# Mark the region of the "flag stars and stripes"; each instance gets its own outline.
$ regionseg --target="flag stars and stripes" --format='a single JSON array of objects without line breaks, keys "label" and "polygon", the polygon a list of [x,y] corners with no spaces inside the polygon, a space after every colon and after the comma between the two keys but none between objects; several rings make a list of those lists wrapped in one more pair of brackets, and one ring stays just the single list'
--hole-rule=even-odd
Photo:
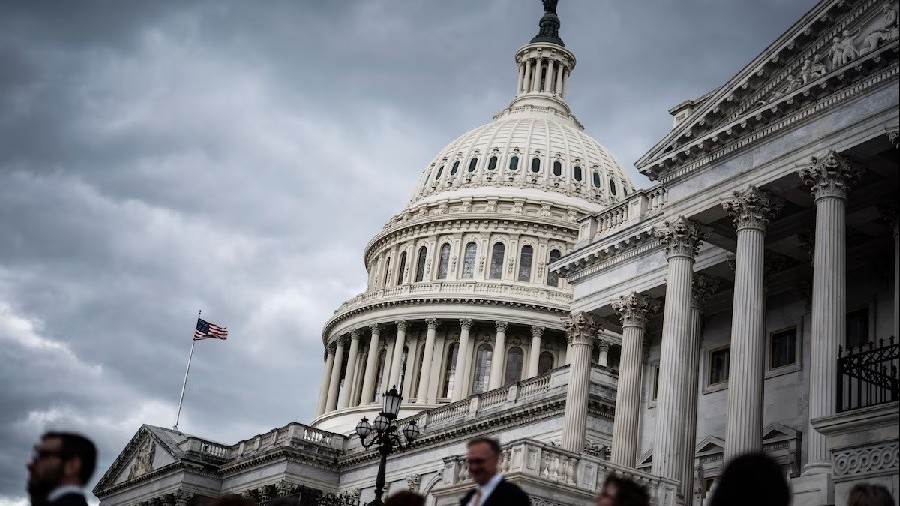
[{"label": "flag stars and stripes", "polygon": [[209,338],[214,338],[223,340],[227,339],[228,333],[227,328],[218,326],[218,325],[208,322],[198,317],[193,340],[201,340]]}]

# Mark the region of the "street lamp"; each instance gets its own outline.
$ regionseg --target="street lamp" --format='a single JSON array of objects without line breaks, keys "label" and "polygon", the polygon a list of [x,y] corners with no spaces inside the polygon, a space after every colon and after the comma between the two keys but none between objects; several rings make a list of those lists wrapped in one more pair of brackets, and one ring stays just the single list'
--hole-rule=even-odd
[{"label": "street lamp", "polygon": [[[387,457],[391,454],[394,448],[405,449],[420,435],[421,429],[416,425],[415,420],[410,421],[401,431],[398,426],[397,419],[402,399],[396,388],[392,388],[383,394],[383,410],[370,424],[367,418],[362,418],[356,427],[356,432],[360,439],[362,445],[367,449],[377,445],[380,456],[380,460],[375,489],[375,501],[371,502],[369,506],[379,506],[383,504],[382,498],[385,482],[385,470]],[[399,437],[402,431],[403,438]]]}]

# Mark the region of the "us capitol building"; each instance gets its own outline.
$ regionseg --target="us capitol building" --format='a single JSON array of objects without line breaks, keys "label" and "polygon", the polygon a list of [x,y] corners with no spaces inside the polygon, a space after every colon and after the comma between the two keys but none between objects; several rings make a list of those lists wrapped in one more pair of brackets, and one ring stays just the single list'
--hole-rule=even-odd
[{"label": "us capitol building", "polygon": [[724,85],[672,107],[673,129],[635,163],[656,185],[638,190],[607,150],[587,134],[566,103],[567,85],[577,61],[560,37],[555,2],[547,2],[538,35],[516,52],[516,96],[492,121],[453,140],[424,167],[410,202],[366,245],[367,291],[343,303],[322,329],[325,363],[315,420],[295,423],[229,445],[149,424],[140,428],[93,490],[104,506],[195,506],[223,493],[241,493],[262,503],[290,495],[331,505],[371,502],[380,455],[362,446],[354,428],[362,417],[377,417],[385,390],[401,386],[400,426],[414,422],[421,432],[412,445],[389,456],[386,492],[410,489],[427,495],[429,505],[453,505],[472,484],[465,461],[465,441],[477,435],[497,436],[503,444],[502,473],[528,491],[535,505],[589,504],[608,473],[622,474],[646,485],[657,505],[703,505],[729,457],[745,451],[765,450],[783,466],[798,506],[844,504],[849,489],[859,481],[882,483],[900,498],[898,475],[898,270],[898,7],[895,0],[821,1]]}]

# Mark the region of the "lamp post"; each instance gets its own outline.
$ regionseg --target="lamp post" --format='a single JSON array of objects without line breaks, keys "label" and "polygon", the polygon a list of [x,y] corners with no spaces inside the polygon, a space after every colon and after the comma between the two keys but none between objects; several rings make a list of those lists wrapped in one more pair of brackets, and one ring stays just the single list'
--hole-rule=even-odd
[{"label": "lamp post", "polygon": [[[379,506],[383,504],[382,498],[385,482],[385,471],[387,458],[395,448],[406,449],[422,432],[413,419],[400,431],[397,420],[402,397],[396,388],[392,388],[383,395],[383,410],[370,424],[366,417],[362,418],[356,427],[356,432],[360,439],[362,445],[367,449],[377,445],[380,456],[380,460],[375,489],[375,500],[368,506]],[[403,439],[399,436],[402,431]]]}]

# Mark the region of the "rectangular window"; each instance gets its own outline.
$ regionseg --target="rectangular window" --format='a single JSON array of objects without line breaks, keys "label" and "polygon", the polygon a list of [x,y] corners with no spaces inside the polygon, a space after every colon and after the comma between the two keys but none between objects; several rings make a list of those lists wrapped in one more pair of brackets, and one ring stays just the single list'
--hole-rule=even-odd
[{"label": "rectangular window", "polygon": [[775,332],[770,334],[770,369],[776,369],[797,363],[797,343],[796,328],[791,328]]},{"label": "rectangular window", "polygon": [[657,363],[654,368],[653,380],[651,400],[657,400],[658,396],[659,382],[659,375],[660,369]]},{"label": "rectangular window", "polygon": [[852,311],[847,314],[846,323],[847,327],[846,340],[846,346],[849,348],[857,348],[869,341],[869,323],[868,308],[863,308]]},{"label": "rectangular window", "polygon": [[709,352],[709,365],[708,386],[724,383],[728,381],[730,354],[730,348],[728,347]]}]

